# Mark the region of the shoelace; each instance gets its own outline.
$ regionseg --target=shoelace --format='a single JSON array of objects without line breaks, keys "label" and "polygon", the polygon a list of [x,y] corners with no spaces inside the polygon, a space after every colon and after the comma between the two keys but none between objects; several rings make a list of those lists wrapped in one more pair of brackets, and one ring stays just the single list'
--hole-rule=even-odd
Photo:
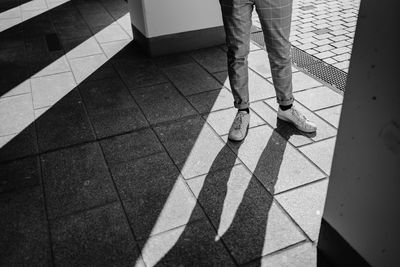
[{"label": "shoelace", "polygon": [[292,112],[295,117],[300,119],[301,122],[306,122],[307,120],[307,118],[297,110],[293,108],[292,107]]},{"label": "shoelace", "polygon": [[245,115],[239,112],[235,119],[234,124],[234,129],[240,129],[240,125],[242,124],[242,120],[243,116]]}]

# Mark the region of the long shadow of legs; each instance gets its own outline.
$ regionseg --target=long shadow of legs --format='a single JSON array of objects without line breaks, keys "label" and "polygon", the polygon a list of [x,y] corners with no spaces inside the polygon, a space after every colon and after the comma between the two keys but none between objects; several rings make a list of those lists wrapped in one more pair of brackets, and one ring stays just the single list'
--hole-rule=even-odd
[{"label": "long shadow of legs", "polygon": [[[185,230],[181,234],[176,243],[158,263],[157,265],[183,265],[192,266],[196,265],[207,266],[225,266],[233,265],[232,259],[230,258],[221,241],[217,236],[215,231],[206,219],[194,221],[189,219],[189,224],[185,226]],[[231,149],[226,144],[217,155],[208,174],[204,177],[200,177],[187,181],[192,190],[198,197],[198,202],[192,213],[191,217],[196,217],[205,210],[207,216],[211,221],[215,227],[218,227],[224,207],[224,202],[228,193],[228,185],[232,172],[235,167],[236,157],[225,157],[231,154]],[[221,164],[225,164],[226,168],[221,171]],[[180,262],[180,260],[185,260],[185,262]]]},{"label": "long shadow of legs", "polygon": [[[243,264],[250,261],[256,266],[261,264],[260,258],[267,253],[273,252],[274,246],[269,244],[270,238],[267,231],[269,216],[273,202],[274,186],[277,181],[287,142],[288,136],[283,137],[278,133],[285,124],[279,124],[277,129],[273,131],[266,146],[258,160],[257,166],[252,175],[243,165],[235,165],[232,160],[230,168],[215,172],[211,172],[204,178],[193,179],[189,184],[194,192],[198,194],[198,204],[195,209],[203,209],[217,232],[217,234],[205,229],[204,224],[196,223],[187,225],[176,244],[163,258],[158,264],[162,265],[172,263],[179,265],[177,261],[182,250],[188,253],[193,250],[201,250],[203,253],[191,252],[193,256],[201,257],[193,262],[202,262],[208,265],[218,265],[218,260],[222,260],[223,254],[215,256],[221,243],[228,248],[237,264]],[[237,153],[242,143],[228,143],[219,154],[229,147]],[[221,158],[217,157],[213,164],[213,168],[219,165]],[[268,191],[263,188],[267,185]],[[216,262],[210,262],[212,258]],[[264,186],[260,182],[260,177]],[[213,253],[212,257],[208,256]],[[183,248],[191,248],[186,250]]]}]

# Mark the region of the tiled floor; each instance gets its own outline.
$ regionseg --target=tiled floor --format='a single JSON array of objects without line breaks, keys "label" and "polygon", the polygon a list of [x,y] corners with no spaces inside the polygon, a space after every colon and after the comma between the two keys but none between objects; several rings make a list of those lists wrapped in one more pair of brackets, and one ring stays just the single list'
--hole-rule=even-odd
[{"label": "tiled floor", "polygon": [[[57,2],[48,0],[22,3],[9,1],[0,8],[13,11],[1,13],[2,25],[11,25],[0,32],[0,57],[5,75],[1,75],[0,125],[0,265],[115,265],[119,266],[188,265],[204,265],[227,266],[231,265],[270,266],[316,266],[316,247],[343,96],[294,68],[294,87],[298,108],[318,125],[318,132],[313,135],[304,135],[276,118],[276,104],[266,52],[253,44],[249,58],[252,119],[248,136],[242,144],[227,142],[227,134],[235,113],[232,97],[227,80],[225,47],[218,47],[153,59],[146,57],[131,40],[126,3],[121,0],[102,0]],[[24,20],[28,13],[36,17]]]}]

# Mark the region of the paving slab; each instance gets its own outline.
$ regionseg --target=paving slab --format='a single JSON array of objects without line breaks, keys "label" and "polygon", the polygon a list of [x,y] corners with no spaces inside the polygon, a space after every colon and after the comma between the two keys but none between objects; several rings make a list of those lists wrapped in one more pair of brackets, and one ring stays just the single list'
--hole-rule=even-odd
[{"label": "paving slab", "polygon": [[0,193],[8,192],[9,191],[22,189],[26,187],[31,187],[39,185],[40,179],[40,167],[38,157],[31,157],[23,159],[12,161],[12,162],[0,164]]},{"label": "paving slab", "polygon": [[195,266],[193,265],[205,266],[209,265],[214,266],[236,266],[229,254],[221,242],[215,242],[215,232],[207,220],[201,220],[194,223],[189,224],[149,238],[146,243],[141,243],[143,258],[146,266],[152,266],[156,264],[162,266],[178,265],[187,266]]},{"label": "paving slab", "polygon": [[339,106],[331,107],[329,108],[320,110],[315,113],[325,120],[335,127],[338,128],[339,124],[342,107],[341,105]]},{"label": "paving slab", "polygon": [[44,204],[41,188],[36,187],[10,194],[0,194],[0,201],[0,233],[1,263],[5,266],[11,266],[15,265],[26,266],[30,265],[39,266],[51,266],[51,255]]},{"label": "paving slab", "polygon": [[313,111],[330,107],[342,104],[343,100],[343,96],[338,93],[327,87],[319,87],[317,88],[311,89],[295,93],[294,98],[303,105],[309,109]]},{"label": "paving slab", "polygon": [[99,145],[94,143],[81,146],[60,150],[42,155],[41,160],[48,212],[50,218],[54,218],[102,205],[116,201],[117,197],[113,184]]},{"label": "paving slab", "polygon": [[192,221],[197,220],[203,217],[202,209],[193,209],[196,205],[196,200],[190,192],[185,184],[176,167],[166,153],[161,153],[136,160],[112,166],[112,170],[113,176],[122,199],[131,225],[137,238],[146,240],[150,236],[184,225]]},{"label": "paving slab", "polygon": [[230,142],[227,144],[234,149],[240,159],[260,181],[271,194],[276,194],[322,178],[326,176],[305,157],[298,152],[296,148],[292,147],[277,131],[272,129],[268,126],[264,125],[249,130],[247,137],[243,142],[238,144]]},{"label": "paving slab", "polygon": [[25,126],[30,124],[33,120],[33,110],[32,97],[29,93],[24,95],[19,95],[0,99],[0,118],[1,122],[0,129],[0,136],[2,136],[17,133],[23,130]]},{"label": "paving slab", "polygon": [[92,55],[84,57],[71,59],[69,61],[71,68],[77,83],[81,83],[99,68],[104,64],[107,62],[107,57],[103,54],[99,54],[97,55]]},{"label": "paving slab", "polygon": [[178,90],[174,88],[171,84],[167,83],[165,84],[157,85],[148,87],[144,87],[136,89],[131,91],[137,102],[143,111],[150,124],[154,124],[166,121],[170,121],[182,118],[188,116],[197,114],[196,112],[185,98],[180,94]]},{"label": "paving slab", "polygon": [[322,217],[328,184],[328,180],[327,179],[304,186],[275,196],[277,200],[296,222],[306,233],[310,237],[312,241],[317,241]]},{"label": "paving slab", "polygon": [[331,138],[326,140],[325,140],[312,144],[300,148],[300,151],[303,153],[326,173],[329,175],[330,173],[331,167],[334,151],[336,140],[336,138]]},{"label": "paving slab", "polygon": [[193,58],[209,72],[212,73],[223,71],[227,71],[227,59],[226,52],[221,49],[217,47],[212,47],[214,48],[209,48],[198,50],[192,53]]},{"label": "paving slab", "polygon": [[67,72],[41,77],[31,79],[32,90],[33,104],[35,109],[53,105],[67,94],[76,87],[76,83],[73,76],[71,72]]},{"label": "paving slab", "polygon": [[7,139],[7,142],[1,146],[0,153],[0,162],[13,159],[19,158],[36,154],[38,152],[37,137],[35,128],[35,124],[31,124],[21,132],[15,136],[10,140],[8,140],[11,135],[4,136],[3,138]]},{"label": "paving slab", "polygon": [[148,129],[143,129],[135,132],[123,135],[113,137],[102,140],[100,143],[104,152],[104,155],[106,159],[108,164],[114,164],[127,161],[135,160],[139,158],[145,157],[156,153],[164,151],[161,144],[152,130]]},{"label": "paving slab", "polygon": [[90,124],[89,120],[82,103],[76,102],[70,105],[66,105],[66,99],[50,109],[35,122],[37,127],[38,145],[41,152],[76,144],[78,144],[90,141],[95,140],[95,136]]},{"label": "paving slab", "polygon": [[215,79],[215,78],[208,73],[197,64],[195,63],[188,63],[190,64],[181,65],[167,68],[163,69],[164,72],[181,93],[186,96],[201,92],[213,90],[222,88],[221,86]]},{"label": "paving slab", "polygon": [[123,81],[127,84],[128,88],[132,89],[140,87],[149,86],[164,83],[169,81],[166,78],[156,66],[151,64],[143,64],[138,64],[134,61],[117,61],[114,65],[116,69],[122,77]]},{"label": "paving slab", "polygon": [[123,266],[134,265],[139,256],[139,251],[136,246],[134,239],[127,223],[121,207],[119,203],[116,203],[61,218],[50,222],[51,226],[54,259],[54,263],[61,266],[70,265],[114,265]]},{"label": "paving slab", "polygon": [[189,101],[195,108],[198,112],[203,114],[218,110],[225,109],[233,107],[234,103],[233,97],[231,92],[225,88],[221,88],[220,90],[216,90],[208,92],[201,93],[189,96],[187,98]]},{"label": "paving slab", "polygon": [[211,170],[223,168],[234,165],[236,161],[236,156],[231,150],[227,148],[219,137],[202,118],[198,117],[185,119],[171,124],[157,126],[154,129],[170,155],[180,170],[185,179],[187,179],[207,173]]},{"label": "paving slab", "polygon": [[260,266],[264,267],[273,266],[292,267],[313,266],[317,266],[317,249],[315,245],[311,243],[307,242],[308,243],[302,243],[293,247],[283,250],[277,253],[272,255],[266,256],[251,263],[245,266],[251,267]]}]

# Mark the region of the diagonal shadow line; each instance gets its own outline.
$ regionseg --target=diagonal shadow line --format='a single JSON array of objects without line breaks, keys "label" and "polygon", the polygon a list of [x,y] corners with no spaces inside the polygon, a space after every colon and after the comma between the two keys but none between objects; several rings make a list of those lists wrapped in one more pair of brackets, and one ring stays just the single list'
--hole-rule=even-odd
[{"label": "diagonal shadow line", "polygon": [[20,6],[24,4],[33,1],[31,0],[5,0],[7,1],[2,1],[0,4],[0,13],[5,12],[16,7]]},{"label": "diagonal shadow line", "polygon": [[[172,249],[158,262],[159,266],[174,264],[188,264],[188,262],[179,262],[182,252],[192,256],[197,254],[186,248],[190,247],[194,250],[200,249],[206,251],[220,243],[227,247],[238,264],[243,264],[250,261],[256,266],[261,266],[261,258],[264,254],[265,241],[267,230],[269,212],[273,202],[274,188],[277,181],[287,141],[295,132],[286,130],[287,124],[278,121],[277,127],[272,133],[266,146],[258,160],[256,167],[248,182],[244,182],[246,188],[239,206],[229,227],[219,240],[214,235],[206,233],[198,233],[203,236],[198,240],[190,239],[194,230],[189,223]],[[227,143],[215,159],[209,173],[206,177],[198,197],[198,202],[192,214],[192,218],[189,222],[194,220],[200,210],[204,210],[213,227],[218,230],[222,219],[224,204],[229,190],[236,190],[228,187],[231,179],[231,172],[235,165],[235,158],[230,160],[229,166],[222,171],[217,171],[221,164],[226,162],[226,150],[232,149],[236,155],[242,143]],[[200,259],[196,258],[191,264],[201,262],[209,264],[206,257]],[[210,263],[217,266],[227,258],[220,256],[221,262]],[[221,253],[216,250],[212,253]],[[283,138],[280,133],[284,133]],[[267,192],[264,187],[268,188]]]},{"label": "diagonal shadow line", "polygon": [[[0,33],[0,70],[2,74],[0,77],[0,96],[5,94],[35,74],[66,54],[70,51],[129,12],[117,6],[126,6],[121,0],[118,4],[116,0],[111,2],[110,7],[114,7],[112,15],[101,1],[96,1],[84,2],[77,0],[71,0]],[[97,21],[92,17],[90,21],[86,19],[87,14],[91,13],[91,8],[97,11],[100,16]],[[55,45],[47,41],[48,36],[57,36]],[[47,46],[55,46],[55,51],[49,51],[53,49]],[[60,45],[57,44],[57,39],[60,40]]]},{"label": "diagonal shadow line", "polygon": [[[99,161],[104,161],[104,151],[99,152],[97,148],[102,140],[108,140],[120,136],[128,136],[150,126],[135,100],[129,95],[126,83],[127,79],[139,86],[149,86],[167,81],[159,78],[161,68],[185,63],[176,62],[177,56],[151,60],[142,54],[135,44],[131,43],[62,99],[9,143],[0,150],[0,169],[1,177],[0,198],[23,199],[34,212],[29,212],[25,218],[33,220],[33,228],[49,225],[49,231],[40,230],[40,234],[34,238],[35,244],[30,243],[29,234],[24,233],[20,239],[13,239],[17,236],[6,231],[11,230],[15,233],[29,229],[19,229],[20,225],[13,224],[13,221],[20,220],[22,215],[14,212],[15,210],[0,209],[8,215],[7,220],[0,222],[7,225],[1,228],[5,233],[0,235],[9,238],[4,245],[10,253],[4,260],[13,263],[22,255],[31,255],[33,247],[41,251],[34,259],[48,259],[43,253],[48,253],[47,241],[43,233],[49,233],[51,242],[59,236],[52,234],[55,220],[61,220],[87,213],[100,208],[115,200],[103,186],[109,187],[107,175]],[[92,179],[94,184],[85,190],[85,194],[80,194],[80,184],[83,179]],[[71,261],[87,260],[83,247]],[[70,151],[82,151],[86,152],[75,159],[64,155]],[[157,217],[145,223],[152,227],[155,223],[160,211],[155,210]],[[163,189],[169,194],[173,186],[167,184]],[[43,221],[43,209],[49,217],[47,223]],[[98,115],[107,117],[103,125]],[[92,177],[88,174],[97,169],[96,175]],[[94,101],[90,94],[93,89],[95,93]],[[192,136],[198,136],[200,129],[194,132]],[[69,176],[74,168],[76,176]],[[122,75],[120,70],[125,68],[127,72]],[[23,250],[18,250],[21,244],[25,245]],[[56,259],[64,256],[56,253]],[[122,128],[117,125],[125,121]],[[131,262],[135,262],[138,256],[136,255]],[[107,165],[112,165],[106,157]],[[210,97],[211,104],[216,100]],[[40,216],[37,218],[28,217],[34,215]],[[186,156],[191,152],[189,146]],[[63,170],[64,165],[71,166]],[[104,254],[116,252],[104,251]],[[97,108],[102,110],[93,112]],[[1,205],[6,202],[0,201]]]}]

